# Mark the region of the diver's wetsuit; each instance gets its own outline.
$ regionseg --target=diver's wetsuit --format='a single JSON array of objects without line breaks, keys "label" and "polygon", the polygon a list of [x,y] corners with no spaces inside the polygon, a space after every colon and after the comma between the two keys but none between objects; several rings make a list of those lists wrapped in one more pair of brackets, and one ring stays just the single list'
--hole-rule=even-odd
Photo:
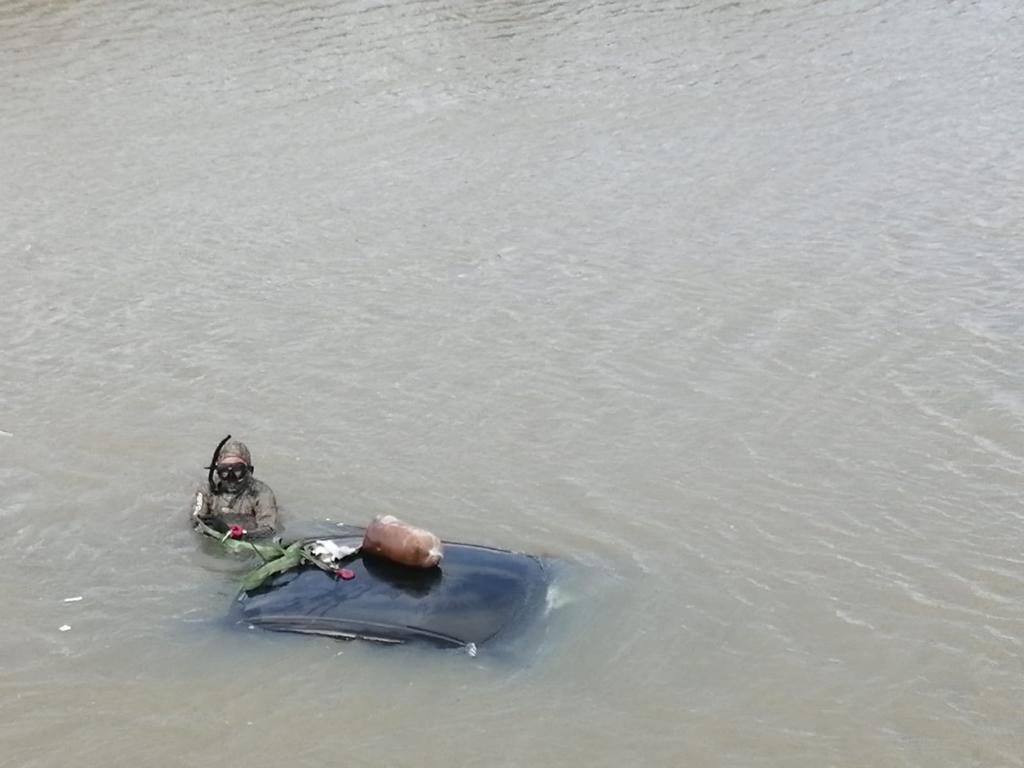
[{"label": "diver's wetsuit", "polygon": [[219,530],[226,530],[233,525],[241,526],[249,537],[269,536],[279,528],[277,503],[273,492],[269,486],[257,479],[251,477],[246,487],[236,494],[224,492],[214,493],[206,486],[201,487],[195,491],[191,516],[200,518],[205,523]]}]

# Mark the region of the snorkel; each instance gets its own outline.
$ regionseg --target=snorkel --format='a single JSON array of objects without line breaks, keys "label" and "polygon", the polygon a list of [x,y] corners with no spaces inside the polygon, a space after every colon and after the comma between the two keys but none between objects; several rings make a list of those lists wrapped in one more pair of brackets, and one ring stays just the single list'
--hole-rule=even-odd
[{"label": "snorkel", "polygon": [[208,471],[208,484],[211,493],[216,495],[219,491],[219,483],[215,483],[214,477],[218,458],[221,450],[231,437],[229,433],[227,436],[220,441],[215,449],[209,466],[207,467]]}]

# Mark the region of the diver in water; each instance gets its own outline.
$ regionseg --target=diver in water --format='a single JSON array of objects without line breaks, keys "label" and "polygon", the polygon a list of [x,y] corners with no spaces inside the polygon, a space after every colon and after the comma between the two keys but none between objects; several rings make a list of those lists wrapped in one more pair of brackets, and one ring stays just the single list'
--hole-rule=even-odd
[{"label": "diver in water", "polygon": [[250,451],[242,441],[231,440],[229,434],[214,451],[206,486],[196,490],[191,517],[233,538],[256,538],[271,535],[279,529],[277,502],[272,488],[254,477]]}]

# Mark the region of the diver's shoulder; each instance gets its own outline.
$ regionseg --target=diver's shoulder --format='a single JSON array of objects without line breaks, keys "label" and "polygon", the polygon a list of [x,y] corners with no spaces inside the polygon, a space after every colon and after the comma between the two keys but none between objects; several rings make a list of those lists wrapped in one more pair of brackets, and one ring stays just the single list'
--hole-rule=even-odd
[{"label": "diver's shoulder", "polygon": [[273,491],[268,484],[254,477],[253,477],[249,486],[249,492],[253,495],[259,495],[265,493],[273,493]]}]

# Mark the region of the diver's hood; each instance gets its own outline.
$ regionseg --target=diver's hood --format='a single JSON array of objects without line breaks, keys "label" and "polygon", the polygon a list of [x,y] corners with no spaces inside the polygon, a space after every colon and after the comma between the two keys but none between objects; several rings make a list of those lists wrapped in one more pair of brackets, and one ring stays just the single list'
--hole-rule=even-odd
[{"label": "diver's hood", "polygon": [[251,454],[248,448],[243,442],[236,440],[228,440],[218,451],[217,458],[215,463],[219,463],[230,457],[236,457],[242,459],[246,465],[251,465]]}]

